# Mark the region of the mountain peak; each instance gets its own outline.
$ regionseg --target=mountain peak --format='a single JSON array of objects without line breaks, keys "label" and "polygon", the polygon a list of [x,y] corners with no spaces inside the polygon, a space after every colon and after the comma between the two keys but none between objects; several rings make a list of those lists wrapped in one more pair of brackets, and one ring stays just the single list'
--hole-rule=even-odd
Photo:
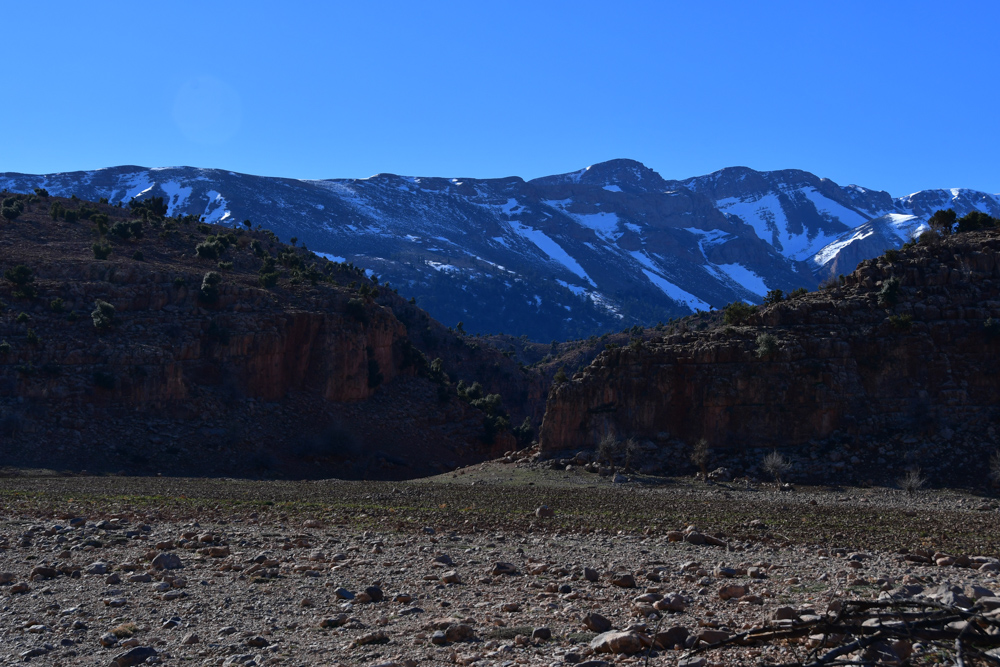
[{"label": "mountain peak", "polygon": [[603,187],[612,191],[637,192],[646,192],[660,189],[666,183],[659,174],[638,161],[625,158],[618,158],[594,164],[578,171],[534,179],[530,183],[546,186],[568,183]]}]

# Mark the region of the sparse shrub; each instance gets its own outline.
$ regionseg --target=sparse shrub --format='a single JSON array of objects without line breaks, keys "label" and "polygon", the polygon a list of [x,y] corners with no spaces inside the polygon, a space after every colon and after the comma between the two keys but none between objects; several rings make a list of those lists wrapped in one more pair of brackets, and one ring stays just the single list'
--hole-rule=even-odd
[{"label": "sparse shrub", "polygon": [[889,307],[894,306],[898,301],[901,282],[897,277],[893,276],[884,282],[878,296],[878,304],[883,307]]},{"label": "sparse shrub", "polygon": [[931,230],[927,230],[920,234],[916,241],[921,245],[928,246],[937,244],[941,239],[940,235],[936,232]]},{"label": "sparse shrub", "polygon": [[63,217],[67,223],[71,223],[75,222],[79,219],[79,215],[78,211],[69,209],[65,209],[63,213]]},{"label": "sparse shrub", "polygon": [[957,232],[962,233],[984,229],[993,229],[1000,225],[1000,220],[980,211],[971,211],[957,221]]},{"label": "sparse shrub", "polygon": [[75,322],[79,319],[79,315],[74,311],[70,311],[67,316],[67,320],[71,322]]},{"label": "sparse shrub", "polygon": [[762,333],[757,336],[756,341],[757,345],[756,354],[759,358],[765,358],[774,354],[778,349],[778,341],[776,337],[769,333]]},{"label": "sparse shrub", "polygon": [[106,330],[114,325],[116,314],[115,307],[111,304],[98,298],[95,302],[95,308],[91,313],[94,326],[100,331]]},{"label": "sparse shrub", "polygon": [[26,333],[26,340],[29,344],[36,345],[40,344],[40,340],[33,328],[29,328]]},{"label": "sparse shrub", "polygon": [[701,438],[693,446],[689,457],[691,462],[698,467],[701,475],[707,479],[708,465],[710,458],[710,447],[708,442],[705,438]]},{"label": "sparse shrub", "polygon": [[553,384],[558,385],[568,382],[569,379],[565,371],[565,366],[561,366],[555,374],[553,378]]},{"label": "sparse shrub", "polygon": [[12,295],[18,298],[34,298],[37,293],[33,285],[34,277],[32,270],[23,264],[20,264],[8,269],[4,273],[4,278],[15,286]]},{"label": "sparse shrub", "polygon": [[768,291],[763,301],[764,305],[773,305],[782,302],[785,298],[783,291],[780,289],[774,289]]},{"label": "sparse shrub", "polygon": [[906,331],[911,328],[913,319],[909,313],[899,315],[892,315],[888,317],[889,326],[898,331]]},{"label": "sparse shrub", "polygon": [[120,640],[132,637],[138,630],[138,626],[132,622],[128,622],[117,626],[110,631],[110,633]]},{"label": "sparse shrub", "polygon": [[229,261],[218,261],[217,268],[221,270],[231,270],[233,267],[233,262]]},{"label": "sparse shrub", "polygon": [[21,312],[15,319],[16,323],[22,324],[27,322],[30,320],[30,316],[26,312]]},{"label": "sparse shrub", "polygon": [[909,496],[913,496],[926,485],[927,479],[921,473],[920,468],[913,468],[897,481],[901,489]]},{"label": "sparse shrub", "polygon": [[0,355],[5,355],[9,354],[12,348],[10,344],[5,340],[0,343]]},{"label": "sparse shrub", "polygon": [[791,469],[791,462],[775,450],[765,456],[762,465],[762,469],[774,478],[775,481],[780,487],[783,483],[783,478]]},{"label": "sparse shrub", "polygon": [[42,188],[34,188],[34,192],[37,196],[45,198],[50,197],[49,193],[46,189]]},{"label": "sparse shrub", "polygon": [[58,297],[50,301],[50,309],[53,311],[51,312],[60,313],[64,311],[64,302],[62,298]]},{"label": "sparse shrub", "polygon": [[263,288],[270,289],[277,285],[280,273],[274,269],[275,264],[273,259],[269,255],[265,260],[263,265],[259,271],[259,282]]},{"label": "sparse shrub", "polygon": [[1000,320],[990,317],[984,321],[984,332],[988,340],[992,340],[1000,336]]},{"label": "sparse shrub", "polygon": [[934,230],[944,235],[949,235],[951,234],[957,218],[956,212],[951,208],[946,210],[938,210],[928,219],[928,223],[932,230]]},{"label": "sparse shrub", "polygon": [[205,274],[199,291],[198,298],[201,301],[209,304],[214,303],[218,300],[219,292],[218,286],[222,279],[221,275],[213,270]]},{"label": "sparse shrub", "polygon": [[222,247],[216,238],[210,238],[195,246],[196,256],[202,259],[218,260]]},{"label": "sparse shrub", "polygon": [[[140,239],[143,235],[142,220],[136,220],[134,221],[118,221],[111,226],[110,231],[111,234],[125,240],[132,238]],[[91,217],[98,225],[99,229],[102,226],[97,214]],[[99,214],[103,219],[106,227],[107,215]]]},{"label": "sparse shrub", "polygon": [[728,304],[723,310],[723,319],[726,324],[736,326],[745,324],[752,314],[756,312],[756,307],[741,301]]},{"label": "sparse shrub", "polygon": [[884,257],[888,263],[892,264],[898,261],[900,256],[900,251],[893,249],[889,249],[884,252]]},{"label": "sparse shrub", "polygon": [[808,294],[808,290],[804,287],[800,287],[791,291],[788,296],[789,299],[796,298]]},{"label": "sparse shrub", "polygon": [[519,448],[523,449],[524,448],[531,444],[534,436],[534,430],[529,417],[525,417],[525,418],[521,425],[512,429],[512,433],[517,441]]},{"label": "sparse shrub", "polygon": [[92,249],[95,259],[100,260],[106,260],[112,254],[112,249],[110,245],[94,243]]},{"label": "sparse shrub", "polygon": [[0,214],[4,218],[10,221],[16,220],[19,216],[21,212],[17,207],[7,206],[2,206],[0,209]]},{"label": "sparse shrub", "polygon": [[614,465],[614,458],[619,446],[619,441],[612,433],[608,432],[601,439],[598,444],[597,451],[597,455],[598,461],[605,461],[609,467]]},{"label": "sparse shrub", "polygon": [[49,209],[49,213],[52,220],[56,220],[65,215],[65,209],[60,202],[53,202]]},{"label": "sparse shrub", "polygon": [[145,261],[143,253],[139,250],[137,250],[132,254],[132,259],[135,261]]},{"label": "sparse shrub", "polygon": [[178,276],[173,280],[173,284],[176,288],[180,288],[186,286],[186,281],[184,277]]}]

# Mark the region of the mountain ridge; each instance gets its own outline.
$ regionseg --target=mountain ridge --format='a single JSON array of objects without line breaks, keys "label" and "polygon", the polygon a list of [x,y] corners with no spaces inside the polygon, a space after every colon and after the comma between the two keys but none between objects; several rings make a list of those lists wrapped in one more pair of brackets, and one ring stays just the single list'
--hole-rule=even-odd
[{"label": "mountain ridge", "polygon": [[670,181],[642,163],[624,158],[605,161],[577,171],[526,180],[518,176],[490,179],[404,176],[384,173],[361,179],[287,179],[192,167],[147,168],[129,165],[91,171],[41,175],[0,173],[0,188],[27,193],[38,186],[56,195],[125,202],[134,197],[163,196],[170,215],[197,215],[213,223],[240,224],[245,218],[286,238],[296,237],[314,251],[367,268],[417,300],[441,322],[463,322],[467,331],[483,333],[501,331],[540,340],[577,338],[636,325],[649,325],[738,300],[760,303],[769,289],[815,288],[823,279],[853,270],[857,263],[903,243],[926,227],[926,220],[937,208],[955,208],[960,216],[974,209],[1000,216],[1000,195],[961,189],[919,191],[900,198],[856,185],[842,186],[803,170],[756,171],[748,167],[728,167],[707,175]]}]

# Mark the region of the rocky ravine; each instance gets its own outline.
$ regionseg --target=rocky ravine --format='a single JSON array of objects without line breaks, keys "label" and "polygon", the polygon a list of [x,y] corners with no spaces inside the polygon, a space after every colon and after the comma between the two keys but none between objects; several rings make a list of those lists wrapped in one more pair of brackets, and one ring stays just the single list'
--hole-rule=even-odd
[{"label": "rocky ravine", "polygon": [[865,261],[840,287],[794,297],[752,313],[744,324],[702,332],[674,332],[657,341],[605,351],[588,367],[551,391],[541,432],[541,446],[548,451],[594,446],[605,433],[651,441],[679,440],[689,445],[704,437],[714,448],[767,447],[805,444],[842,435],[855,441],[892,435],[918,439],[957,431],[991,447],[997,415],[996,379],[1000,366],[1000,234],[979,231],[907,249],[896,255]]}]

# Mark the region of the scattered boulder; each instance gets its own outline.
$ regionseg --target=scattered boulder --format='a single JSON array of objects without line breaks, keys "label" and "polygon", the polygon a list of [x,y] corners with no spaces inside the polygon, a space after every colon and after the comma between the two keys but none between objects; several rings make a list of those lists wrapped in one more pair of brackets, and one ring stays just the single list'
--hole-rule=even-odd
[{"label": "scattered boulder", "polygon": [[168,570],[179,569],[184,567],[180,557],[173,553],[163,552],[153,558],[151,565],[155,570]]},{"label": "scattered boulder", "polygon": [[611,621],[602,615],[595,612],[593,612],[586,615],[582,621],[583,625],[589,630],[596,633],[604,633],[608,631],[613,627]]},{"label": "scattered boulder", "polygon": [[590,648],[599,653],[625,654],[629,655],[637,653],[651,646],[652,640],[644,634],[632,631],[609,631],[600,634],[590,642]]}]

